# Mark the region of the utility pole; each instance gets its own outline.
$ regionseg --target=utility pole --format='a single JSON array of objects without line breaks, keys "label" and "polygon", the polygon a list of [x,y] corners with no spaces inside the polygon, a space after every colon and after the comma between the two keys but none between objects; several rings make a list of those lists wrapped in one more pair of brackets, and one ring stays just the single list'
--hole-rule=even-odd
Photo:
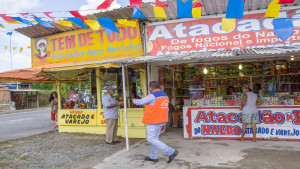
[{"label": "utility pole", "polygon": [[11,71],[12,69],[12,59],[11,46],[11,39],[12,35],[10,35],[10,52],[11,64]]}]

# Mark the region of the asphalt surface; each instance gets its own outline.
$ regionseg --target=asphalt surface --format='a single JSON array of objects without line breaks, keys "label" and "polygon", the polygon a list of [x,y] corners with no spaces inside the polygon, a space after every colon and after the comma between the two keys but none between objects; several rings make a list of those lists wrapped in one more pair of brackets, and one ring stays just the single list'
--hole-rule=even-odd
[{"label": "asphalt surface", "polygon": [[26,112],[21,112],[9,114],[4,114],[0,115],[0,142],[11,140],[18,139],[34,135],[46,132],[53,130],[54,125],[55,127],[55,122],[50,120],[50,109],[48,110],[42,110]]}]

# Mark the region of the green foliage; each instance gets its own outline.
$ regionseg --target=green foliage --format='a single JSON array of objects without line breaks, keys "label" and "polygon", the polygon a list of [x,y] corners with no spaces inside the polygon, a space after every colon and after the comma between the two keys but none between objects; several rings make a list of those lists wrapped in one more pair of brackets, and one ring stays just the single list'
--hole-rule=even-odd
[{"label": "green foliage", "polygon": [[32,88],[33,89],[35,89],[47,91],[55,91],[56,89],[56,83],[33,83]]}]

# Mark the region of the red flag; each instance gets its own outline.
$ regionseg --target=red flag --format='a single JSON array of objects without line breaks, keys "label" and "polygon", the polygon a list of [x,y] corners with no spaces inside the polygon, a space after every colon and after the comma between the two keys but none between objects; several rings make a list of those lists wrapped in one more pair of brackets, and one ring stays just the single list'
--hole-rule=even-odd
[{"label": "red flag", "polygon": [[278,4],[293,4],[294,2],[294,0],[279,0]]},{"label": "red flag", "polygon": [[156,7],[168,7],[168,4],[165,2],[161,2],[158,0],[156,0]]},{"label": "red flag", "polygon": [[74,17],[78,17],[79,18],[83,21],[89,18],[83,16],[77,11],[69,11]]},{"label": "red flag", "polygon": [[193,8],[202,7],[204,6],[201,2],[197,1],[199,2],[194,2],[193,4]]},{"label": "red flag", "polygon": [[134,4],[138,7],[142,7],[142,0],[130,0],[130,7],[133,8],[134,8]]},{"label": "red flag", "polygon": [[105,9],[109,8],[114,0],[106,0],[98,6],[97,9]]},{"label": "red flag", "polygon": [[22,16],[34,17],[38,17],[36,15],[27,13],[21,13]]},{"label": "red flag", "polygon": [[56,19],[49,15],[53,12],[43,12],[43,13],[54,21],[56,21]]},{"label": "red flag", "polygon": [[13,19],[5,14],[0,14],[0,18],[1,17],[8,23],[20,23],[20,22],[14,19]]}]

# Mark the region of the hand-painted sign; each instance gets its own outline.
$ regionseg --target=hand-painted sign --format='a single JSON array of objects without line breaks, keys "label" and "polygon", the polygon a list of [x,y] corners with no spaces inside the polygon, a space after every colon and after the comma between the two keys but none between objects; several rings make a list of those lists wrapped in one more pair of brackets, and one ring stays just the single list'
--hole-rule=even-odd
[{"label": "hand-painted sign", "polygon": [[58,114],[58,121],[59,125],[74,125],[78,126],[82,125],[89,126],[96,126],[97,124],[97,117],[96,119],[97,110],[95,109],[73,109],[69,110],[65,109],[66,110],[60,110]]},{"label": "hand-painted sign", "polygon": [[281,11],[279,17],[282,18],[293,18],[294,35],[284,42],[279,39],[274,33],[273,18],[264,18],[264,13],[244,15],[244,19],[237,19],[236,24],[236,28],[230,32],[226,32],[221,29],[222,23],[222,18],[212,18],[196,20],[177,22],[161,24],[155,24],[147,26],[147,55],[160,55],[175,54],[182,53],[180,54],[200,52],[221,50],[244,49],[276,47],[291,46],[300,45],[300,19],[295,19],[300,17],[300,9],[297,10]]},{"label": "hand-painted sign", "polygon": [[108,35],[102,27],[100,30],[95,31],[83,29],[61,33],[31,40],[32,50],[32,67],[36,66],[43,65],[47,63],[59,63],[63,62],[76,61],[99,58],[100,59],[104,58],[119,57],[123,57],[128,56],[135,57],[143,55],[140,33],[138,22],[136,22],[136,27],[127,26],[116,23],[117,28],[119,29],[120,33],[112,32],[112,35]]},{"label": "hand-painted sign", "polygon": [[[240,138],[242,127],[242,118],[241,113],[237,107],[218,107],[208,108],[202,107],[204,108],[185,108],[184,117],[185,137],[194,138],[222,138],[235,139]],[[293,107],[265,107],[259,108],[259,121],[257,124],[257,138],[260,139],[296,140],[300,140],[300,107],[295,106]],[[252,138],[252,131],[251,124],[247,126],[245,138]]]}]

